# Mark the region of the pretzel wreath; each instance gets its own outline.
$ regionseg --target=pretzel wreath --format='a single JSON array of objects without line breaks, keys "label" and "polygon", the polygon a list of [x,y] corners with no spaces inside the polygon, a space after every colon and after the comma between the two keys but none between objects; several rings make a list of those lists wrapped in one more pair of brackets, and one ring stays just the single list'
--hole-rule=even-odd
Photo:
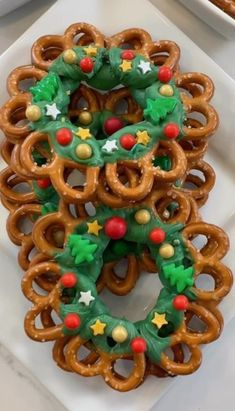
[{"label": "pretzel wreath", "polygon": [[[117,196],[129,200],[141,199],[148,194],[154,182],[162,181],[165,176],[171,182],[185,175],[187,164],[179,146],[174,139],[186,141],[188,145],[182,144],[186,157],[191,165],[203,156],[207,147],[206,138],[216,130],[218,121],[216,112],[208,103],[213,94],[213,84],[207,76],[196,73],[178,73],[179,48],[175,43],[168,41],[153,42],[149,34],[141,29],[130,29],[106,39],[95,27],[84,23],[79,23],[69,27],[63,36],[45,36],[36,41],[32,49],[32,58],[35,65],[17,68],[10,74],[7,87],[12,98],[2,107],[0,125],[8,140],[17,145],[13,158],[19,157],[19,166],[22,172],[32,178],[51,178],[55,188],[68,202],[89,201],[97,190],[100,168],[104,166],[107,182],[110,188]],[[160,140],[169,141],[173,148],[177,162],[172,164],[172,170],[163,174],[152,162]],[[136,187],[126,187],[119,179],[118,168],[123,165],[138,170],[140,178]],[[85,183],[82,190],[75,190],[68,181],[68,169],[77,169],[84,175]],[[44,164],[39,164],[32,153],[36,147],[48,146],[48,154]],[[128,105],[127,113],[115,114],[116,105],[124,96]],[[28,90],[21,90],[21,82],[26,79],[36,79],[36,84]],[[197,119],[191,118],[191,113],[200,112],[205,119],[205,124]],[[86,107],[78,107],[81,95],[86,101]],[[31,122],[19,127],[18,122],[27,119]],[[111,90],[104,97],[97,90]],[[73,39],[80,34],[79,43],[74,46]],[[124,51],[121,45],[129,43],[130,49]],[[117,85],[125,85],[124,89],[112,90]],[[184,91],[180,95],[178,87]],[[92,90],[90,86],[95,87],[96,91]]]},{"label": "pretzel wreath", "polygon": [[[77,373],[87,376],[100,374],[113,388],[124,391],[136,387],[143,379],[146,371],[145,356],[153,363],[173,374],[187,374],[197,369],[201,360],[201,354],[198,345],[212,341],[218,337],[221,327],[215,312],[215,306],[228,293],[232,283],[230,271],[220,261],[228,250],[228,239],[221,229],[201,222],[191,223],[185,227],[178,223],[162,223],[147,201],[146,205],[115,210],[102,206],[98,208],[94,217],[82,220],[68,236],[65,246],[62,250],[56,249],[45,239],[47,227],[52,214],[42,217],[34,226],[33,232],[39,251],[54,257],[54,261],[48,261],[32,265],[22,281],[23,292],[34,305],[26,315],[25,324],[26,331],[31,338],[41,341],[57,340],[68,341],[64,336],[74,336],[69,342],[65,354],[67,366]],[[155,304],[145,319],[134,324],[124,318],[120,319],[111,316],[108,310],[97,293],[96,282],[104,262],[108,262],[129,254],[141,255],[147,248],[156,264],[163,287]],[[48,295],[40,295],[31,287],[35,278],[46,274],[48,271],[61,279]],[[190,359],[185,363],[179,363],[172,360],[165,354],[166,347],[173,347],[178,344],[186,344],[190,352]],[[124,381],[112,369],[117,358],[134,358],[134,372]],[[188,326],[184,319],[184,313],[186,309],[203,319],[207,325],[206,331],[202,333],[188,331]],[[205,271],[215,279],[215,289],[211,291],[200,290],[195,283],[195,278]],[[84,364],[78,360],[77,353],[81,346],[86,343],[95,351],[95,363]],[[205,235],[208,243],[197,249],[190,240],[201,234]],[[61,324],[55,324],[50,316],[54,309],[62,320]],[[44,328],[37,328],[36,319],[40,315],[46,320]],[[54,221],[59,223],[59,216],[54,215]],[[66,223],[67,230],[71,230],[71,225]],[[215,304],[212,311],[210,304]]]}]

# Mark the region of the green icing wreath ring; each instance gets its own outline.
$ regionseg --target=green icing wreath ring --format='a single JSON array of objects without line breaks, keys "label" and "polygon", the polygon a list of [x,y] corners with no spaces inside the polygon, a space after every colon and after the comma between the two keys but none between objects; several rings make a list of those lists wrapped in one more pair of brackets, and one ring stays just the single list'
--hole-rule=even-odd
[{"label": "green icing wreath ring", "polygon": [[[56,157],[73,167],[87,167],[96,174],[94,178],[97,182],[98,170],[106,164],[121,162],[143,162],[146,157],[146,177],[150,175],[153,183],[153,170],[152,159],[160,140],[170,141],[184,137],[183,123],[185,119],[185,113],[179,92],[172,77],[172,70],[168,67],[156,67],[144,57],[129,50],[118,48],[107,49],[89,46],[87,47],[77,47],[67,50],[54,61],[50,67],[49,73],[30,90],[32,97],[32,104],[26,109],[26,116],[30,120],[29,127],[36,132],[30,134],[22,144],[21,157],[25,165],[38,178],[51,176],[53,184],[58,191],[59,172],[53,177],[53,164],[41,164],[38,158],[31,159],[32,147],[42,139],[42,135],[49,137],[50,149]],[[70,96],[83,83],[97,90],[112,90],[121,86],[126,86],[134,100],[143,111],[143,121],[132,124],[111,112],[107,110],[85,113],[86,118],[81,117],[82,124],[79,119],[73,124],[68,117]],[[147,194],[148,185],[143,182],[142,187],[147,186],[142,197]],[[61,163],[57,163],[54,167],[58,169]],[[128,191],[125,198],[131,198]]]},{"label": "green icing wreath ring", "polygon": [[[161,354],[170,344],[170,336],[180,325],[184,316],[184,311],[188,305],[188,299],[192,300],[196,298],[191,289],[194,282],[194,273],[193,260],[185,245],[185,241],[181,232],[184,227],[182,223],[168,224],[161,221],[149,207],[133,207],[115,210],[102,206],[97,209],[95,216],[81,222],[69,236],[63,251],[54,254],[54,259],[59,266],[62,275],[60,284],[62,295],[68,299],[66,303],[60,303],[59,314],[64,323],[63,335],[78,335],[84,340],[89,340],[99,349],[109,354],[116,354],[127,355],[134,351],[138,353],[146,351],[146,355],[154,363],[159,363]],[[134,323],[124,318],[116,318],[110,314],[107,307],[97,293],[96,282],[99,277],[104,263],[116,260],[128,255],[134,255],[139,256],[147,247],[158,268],[159,277],[163,287],[155,304],[144,320]],[[39,223],[39,231],[43,219]],[[27,321],[31,321],[30,316]]]}]

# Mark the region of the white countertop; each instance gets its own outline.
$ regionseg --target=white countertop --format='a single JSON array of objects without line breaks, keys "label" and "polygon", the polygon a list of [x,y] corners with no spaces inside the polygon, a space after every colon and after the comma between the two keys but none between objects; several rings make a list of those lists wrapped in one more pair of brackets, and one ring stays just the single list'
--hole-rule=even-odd
[{"label": "white countertop", "polygon": [[[232,348],[235,344],[235,319],[230,322],[219,341],[213,344],[208,362],[204,362],[200,370],[200,377],[195,385],[195,377],[179,378],[175,379],[175,383],[166,396],[162,398],[152,411],[169,411],[174,408],[172,404],[177,404],[177,410],[186,411],[228,411],[233,410],[234,398],[232,385],[235,377],[235,352]],[[6,349],[0,346],[0,385],[1,411],[33,411],[59,411],[67,411],[45,389]],[[232,61],[234,61],[235,43],[227,40],[207,26],[175,0],[151,0],[155,5],[202,49],[220,65],[229,75],[235,79],[235,66]],[[4,52],[28,27],[56,1],[52,0],[34,0],[28,4],[0,19],[0,54]],[[219,365],[222,360],[228,365],[228,371],[226,375],[221,376],[219,372]],[[226,402],[223,396],[217,396],[214,401],[214,392],[218,392],[226,389]],[[213,381],[206,381],[206,370],[210,367],[210,375],[214,375]],[[223,346],[220,344],[223,338]],[[194,392],[192,400],[192,388]]]}]

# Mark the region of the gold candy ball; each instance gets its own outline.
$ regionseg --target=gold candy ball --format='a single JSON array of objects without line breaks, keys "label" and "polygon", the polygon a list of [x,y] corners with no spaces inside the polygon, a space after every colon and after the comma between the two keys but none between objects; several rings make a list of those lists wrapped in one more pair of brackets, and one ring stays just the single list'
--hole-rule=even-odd
[{"label": "gold candy ball", "polygon": [[92,121],[92,114],[88,111],[85,110],[83,111],[79,114],[79,122],[84,125],[89,125]]},{"label": "gold candy ball", "polygon": [[69,64],[73,64],[77,61],[77,57],[75,51],[71,49],[67,49],[63,54],[63,58],[65,62],[65,63]]},{"label": "gold candy ball", "polygon": [[164,244],[160,247],[159,252],[160,256],[167,259],[172,257],[174,254],[174,248],[171,244],[167,243]]},{"label": "gold candy ball", "polygon": [[82,143],[77,146],[76,151],[77,156],[81,159],[87,159],[91,157],[92,155],[92,149],[90,145],[86,143]]},{"label": "gold candy ball", "polygon": [[140,210],[135,213],[135,219],[138,224],[146,224],[150,221],[151,217],[151,216],[148,210],[144,209]]},{"label": "gold candy ball", "polygon": [[120,325],[114,328],[112,332],[112,336],[113,340],[119,343],[125,342],[128,337],[128,333],[125,327]]},{"label": "gold candy ball", "polygon": [[174,90],[172,86],[167,84],[161,86],[159,92],[160,90],[160,94],[165,96],[169,96],[169,97],[174,95]]},{"label": "gold candy ball", "polygon": [[38,121],[40,119],[41,115],[41,111],[39,107],[40,106],[35,105],[32,105],[28,106],[25,112],[26,118],[30,121]]}]

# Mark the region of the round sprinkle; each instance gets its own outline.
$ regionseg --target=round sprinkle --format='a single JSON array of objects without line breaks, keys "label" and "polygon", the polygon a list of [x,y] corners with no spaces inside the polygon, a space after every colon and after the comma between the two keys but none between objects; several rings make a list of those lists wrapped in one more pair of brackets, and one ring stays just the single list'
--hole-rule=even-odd
[{"label": "round sprinkle", "polygon": [[77,57],[75,51],[71,49],[66,50],[63,54],[63,60],[64,58],[65,63],[69,64],[73,64],[77,61]]},{"label": "round sprinkle", "polygon": [[77,146],[76,151],[77,156],[81,159],[87,159],[91,157],[92,155],[92,149],[90,145],[86,143],[82,143]]},{"label": "round sprinkle", "polygon": [[144,353],[146,351],[147,347],[147,345],[145,339],[141,337],[135,337],[131,342],[131,348],[134,353]]},{"label": "round sprinkle", "polygon": [[165,84],[161,86],[159,90],[160,94],[164,96],[170,97],[174,95],[174,90],[172,86],[167,84]]},{"label": "round sprinkle", "polygon": [[148,210],[144,209],[140,210],[138,210],[135,214],[135,219],[137,223],[143,225],[143,224],[147,224],[150,221],[151,217],[150,212]]},{"label": "round sprinkle", "polygon": [[81,124],[85,125],[89,125],[92,121],[93,118],[91,113],[89,111],[85,110],[83,111],[79,114],[79,118],[78,119]]},{"label": "round sprinkle", "polygon": [[41,111],[39,106],[35,105],[32,105],[28,106],[25,113],[26,117],[29,121],[38,121],[41,117]]},{"label": "round sprinkle", "polygon": [[160,256],[167,259],[171,258],[174,254],[174,248],[171,244],[167,243],[164,244],[160,247],[159,252]]},{"label": "round sprinkle", "polygon": [[165,240],[166,236],[166,234],[164,230],[160,228],[156,228],[152,229],[149,235],[149,237],[152,243],[156,244],[160,244]]},{"label": "round sprinkle", "polygon": [[123,343],[128,338],[128,334],[127,329],[123,326],[119,325],[114,328],[112,332],[112,336],[113,340],[119,343]]},{"label": "round sprinkle", "polygon": [[73,330],[78,328],[80,326],[81,322],[80,317],[75,313],[70,313],[69,315],[68,313],[64,320],[64,324],[66,328]]},{"label": "round sprinkle", "polygon": [[74,272],[68,272],[64,274],[63,275],[60,280],[61,283],[63,287],[67,288],[71,288],[75,286],[77,282],[77,278]]}]

